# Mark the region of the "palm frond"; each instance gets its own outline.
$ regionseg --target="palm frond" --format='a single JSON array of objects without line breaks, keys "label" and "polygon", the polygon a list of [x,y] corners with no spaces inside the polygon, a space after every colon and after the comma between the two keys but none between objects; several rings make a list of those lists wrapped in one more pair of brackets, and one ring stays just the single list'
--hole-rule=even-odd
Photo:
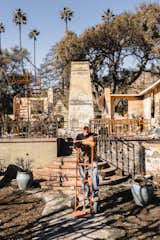
[{"label": "palm frond", "polygon": [[27,18],[26,13],[25,13],[19,8],[20,9],[16,9],[13,14],[13,22],[17,25],[22,24],[26,24],[27,22]]},{"label": "palm frond", "polygon": [[114,20],[115,15],[113,13],[110,9],[106,9],[108,10],[104,11],[104,14],[102,16],[102,20],[105,22],[109,23]]},{"label": "palm frond", "polygon": [[36,40],[37,40],[37,36],[38,37],[40,33],[37,29],[34,29],[30,31],[28,35],[29,37],[30,38]]},{"label": "palm frond", "polygon": [[70,8],[66,7],[65,6],[61,12],[60,10],[60,15],[62,20],[67,19],[67,20],[71,20],[71,19],[73,16],[73,12]]},{"label": "palm frond", "polygon": [[0,26],[0,33],[1,33],[5,32],[5,27],[1,21]]}]

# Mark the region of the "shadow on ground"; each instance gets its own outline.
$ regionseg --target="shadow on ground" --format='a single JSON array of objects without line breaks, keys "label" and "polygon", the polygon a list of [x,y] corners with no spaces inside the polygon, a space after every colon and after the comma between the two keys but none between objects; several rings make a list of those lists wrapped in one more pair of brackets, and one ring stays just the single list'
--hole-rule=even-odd
[{"label": "shadow on ground", "polygon": [[[16,225],[11,227],[15,229],[14,234],[9,234],[10,230],[8,227],[8,234],[5,235],[5,237],[0,238],[2,240],[15,240],[26,239],[40,240],[67,239],[71,240],[82,239],[94,239],[98,240],[103,239],[120,240],[139,239],[143,240],[160,239],[160,191],[157,191],[153,199],[152,203],[144,208],[138,207],[133,202],[130,190],[124,189],[126,190],[119,191],[108,196],[107,193],[101,201],[101,212],[98,214],[89,216],[85,218],[81,218],[73,219],[71,213],[72,213],[71,209],[64,209],[59,211],[37,219],[24,226],[19,226],[16,231]],[[0,224],[0,230],[2,230],[2,226]]]}]

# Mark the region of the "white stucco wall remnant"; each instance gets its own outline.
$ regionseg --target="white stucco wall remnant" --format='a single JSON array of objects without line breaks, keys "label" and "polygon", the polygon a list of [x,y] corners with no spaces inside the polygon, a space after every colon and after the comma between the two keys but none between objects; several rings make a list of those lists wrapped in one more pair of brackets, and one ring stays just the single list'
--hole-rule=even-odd
[{"label": "white stucco wall remnant", "polygon": [[158,143],[151,143],[153,144],[147,143],[149,144],[144,144],[145,148],[145,171],[147,175],[159,175],[160,173],[160,143],[156,142]]},{"label": "white stucco wall remnant", "polygon": [[81,62],[72,62],[71,67],[71,76],[70,83],[69,98],[69,102],[68,123],[68,127],[71,129],[79,129],[83,127],[84,125],[88,125],[90,120],[94,118],[93,101],[92,91],[91,80],[90,75],[89,64],[86,60]]},{"label": "white stucco wall remnant", "polygon": [[151,119],[151,105],[152,103],[150,94],[146,94],[148,95],[145,95],[143,102],[143,109],[144,119]]}]

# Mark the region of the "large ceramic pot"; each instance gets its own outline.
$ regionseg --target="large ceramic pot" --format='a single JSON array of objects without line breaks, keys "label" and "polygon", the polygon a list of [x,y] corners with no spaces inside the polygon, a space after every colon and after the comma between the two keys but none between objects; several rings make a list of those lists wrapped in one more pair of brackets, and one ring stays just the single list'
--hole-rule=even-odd
[{"label": "large ceramic pot", "polygon": [[151,200],[153,195],[153,187],[151,185],[147,185],[141,186],[140,184],[136,183],[134,183],[131,187],[131,191],[135,202],[137,205],[142,207],[150,203]]},{"label": "large ceramic pot", "polygon": [[17,171],[17,175],[16,178],[17,184],[19,188],[19,189],[24,190],[25,190],[32,185],[33,181],[33,176],[31,172],[23,172]]}]

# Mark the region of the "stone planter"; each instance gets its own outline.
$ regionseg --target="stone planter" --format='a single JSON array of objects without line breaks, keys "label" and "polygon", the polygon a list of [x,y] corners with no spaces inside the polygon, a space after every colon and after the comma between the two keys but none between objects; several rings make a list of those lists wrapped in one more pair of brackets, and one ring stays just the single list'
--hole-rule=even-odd
[{"label": "stone planter", "polygon": [[22,172],[18,171],[17,174],[16,178],[17,184],[20,190],[25,190],[32,185],[33,181],[33,176],[31,172]]},{"label": "stone planter", "polygon": [[131,187],[131,191],[133,196],[134,202],[135,200],[136,205],[143,207],[148,204],[149,204],[152,198],[153,194],[153,189],[152,185],[146,185],[142,186],[138,183],[133,183]]}]

